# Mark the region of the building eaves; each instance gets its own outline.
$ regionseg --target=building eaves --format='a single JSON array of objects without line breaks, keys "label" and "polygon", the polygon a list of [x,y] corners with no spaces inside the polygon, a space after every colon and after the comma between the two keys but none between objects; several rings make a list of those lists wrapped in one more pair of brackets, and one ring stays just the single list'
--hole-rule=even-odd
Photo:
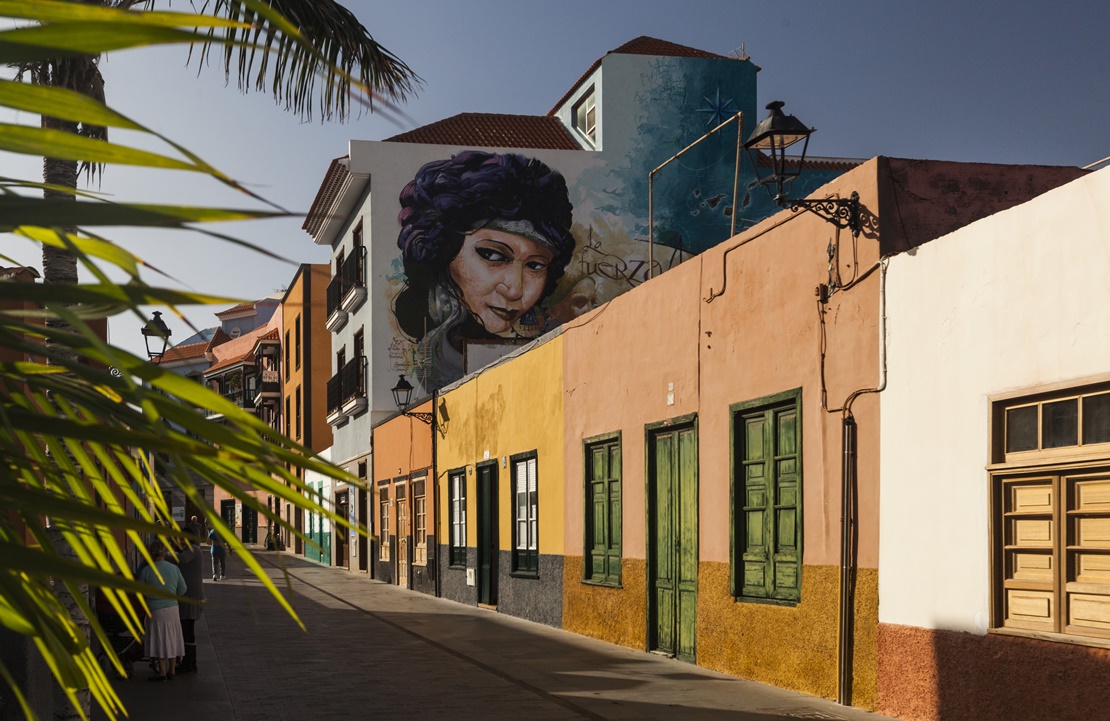
[{"label": "building eaves", "polygon": [[254,302],[237,305],[225,310],[213,314],[218,318],[225,319],[238,315],[244,315],[257,314]]},{"label": "building eaves", "polygon": [[302,228],[310,235],[315,237],[326,219],[327,215],[339,194],[348,176],[349,156],[347,155],[332,160],[324,179],[320,186],[303,223]]},{"label": "building eaves", "polygon": [[241,355],[226,359],[215,364],[206,369],[204,373],[206,377],[217,371],[240,365],[255,365],[256,359],[253,349]]},{"label": "building eaves", "polygon": [[481,113],[462,113],[386,139],[387,142],[399,142],[482,147],[492,147],[582,150],[581,146],[558,119],[550,116],[539,116]]},{"label": "building eaves", "polygon": [[[640,36],[605,54],[650,55],[668,57],[687,57],[713,59],[729,59],[728,57],[689,47],[647,36]],[[599,67],[605,56],[594,62],[559,100],[552,108],[547,115],[552,116],[556,114],[558,110]]]}]

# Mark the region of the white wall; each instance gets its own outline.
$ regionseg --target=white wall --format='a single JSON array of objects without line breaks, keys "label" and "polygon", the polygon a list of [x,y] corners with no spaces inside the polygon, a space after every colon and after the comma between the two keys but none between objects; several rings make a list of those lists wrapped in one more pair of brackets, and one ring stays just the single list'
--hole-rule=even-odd
[{"label": "white wall", "polygon": [[881,395],[880,622],[983,633],[989,624],[988,529],[988,397],[996,393],[1110,372],[1110,171],[1109,167],[890,260],[887,295],[889,386]]}]

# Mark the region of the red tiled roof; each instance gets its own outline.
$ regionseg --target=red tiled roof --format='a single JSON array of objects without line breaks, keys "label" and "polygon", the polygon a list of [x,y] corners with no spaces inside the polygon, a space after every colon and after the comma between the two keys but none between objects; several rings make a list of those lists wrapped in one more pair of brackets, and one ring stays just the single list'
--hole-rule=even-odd
[{"label": "red tiled roof", "polygon": [[326,218],[324,214],[332,205],[348,175],[348,166],[346,162],[350,155],[346,155],[332,160],[325,176],[302,225],[302,229],[314,237],[319,230]]},{"label": "red tiled roof", "polygon": [[208,347],[208,343],[203,342],[175,346],[167,349],[161,358],[159,362],[164,364],[179,361],[191,360],[204,357]]},{"label": "red tiled roof", "polygon": [[539,116],[481,113],[462,113],[452,117],[426,125],[386,139],[390,142],[402,142],[485,147],[536,148],[578,150],[582,149],[559,119],[548,116]]},{"label": "red tiled roof", "polygon": [[219,312],[214,313],[215,317],[220,317],[250,310],[254,310],[255,306],[254,302],[250,302],[237,305]]},{"label": "red tiled roof", "polygon": [[[728,57],[646,36],[640,36],[605,54],[652,55],[670,57],[689,57],[715,59],[728,59]],[[605,57],[594,62],[559,100],[547,115],[552,116],[597,68]]]},{"label": "red tiled roof", "polygon": [[640,36],[611,51],[611,54],[635,54],[677,57],[695,57],[715,59],[726,59],[728,57],[713,53],[646,36]]},{"label": "red tiled roof", "polygon": [[248,351],[247,353],[229,358],[214,364],[205,370],[204,374],[207,376],[214,372],[231,366],[243,364],[244,365],[254,365],[257,360],[253,351]]},{"label": "red tiled roof", "polygon": [[206,346],[206,351],[210,351],[214,348],[232,340],[232,338],[221,328],[217,328],[211,339]]}]

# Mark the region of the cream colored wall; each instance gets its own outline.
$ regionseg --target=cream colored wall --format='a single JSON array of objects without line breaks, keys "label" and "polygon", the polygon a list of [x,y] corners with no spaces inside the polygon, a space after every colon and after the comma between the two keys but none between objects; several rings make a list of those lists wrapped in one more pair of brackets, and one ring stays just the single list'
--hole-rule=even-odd
[{"label": "cream colored wall", "polygon": [[[562,554],[563,545],[564,493],[562,363],[563,339],[557,335],[508,363],[488,368],[441,395],[438,407],[448,415],[445,432],[437,438],[436,467],[441,484],[445,484],[448,471],[466,466],[467,470],[468,521],[467,526],[468,545],[475,545],[477,538],[475,476],[473,472],[476,464],[486,460],[497,460],[499,504],[499,544],[504,551],[510,549],[512,544],[511,465],[507,460],[515,454],[536,450],[539,503],[539,553]],[[438,537],[448,539],[449,512],[442,512]],[[444,493],[444,503],[449,503],[449,494]]]},{"label": "cream colored wall", "polygon": [[1060,381],[1074,380],[1110,372],[1110,169],[1105,169],[964,228],[891,260],[888,283],[889,387],[882,395],[883,436],[880,568],[880,622],[982,633],[989,624],[988,527],[988,396]]}]

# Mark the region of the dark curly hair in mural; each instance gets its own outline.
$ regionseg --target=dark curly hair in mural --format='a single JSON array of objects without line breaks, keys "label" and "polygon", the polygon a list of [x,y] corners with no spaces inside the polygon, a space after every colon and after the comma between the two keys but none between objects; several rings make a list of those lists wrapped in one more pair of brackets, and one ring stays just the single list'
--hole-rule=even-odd
[{"label": "dark curly hair in mural", "polygon": [[535,317],[539,303],[554,290],[572,257],[576,243],[571,233],[572,209],[564,176],[538,160],[520,155],[465,151],[447,159],[426,163],[400,193],[398,245],[402,252],[405,286],[395,299],[394,312],[401,330],[416,342],[431,345],[420,350],[436,364],[436,381],[447,382],[461,376],[461,343],[463,338],[528,337],[521,327],[541,328]]}]

